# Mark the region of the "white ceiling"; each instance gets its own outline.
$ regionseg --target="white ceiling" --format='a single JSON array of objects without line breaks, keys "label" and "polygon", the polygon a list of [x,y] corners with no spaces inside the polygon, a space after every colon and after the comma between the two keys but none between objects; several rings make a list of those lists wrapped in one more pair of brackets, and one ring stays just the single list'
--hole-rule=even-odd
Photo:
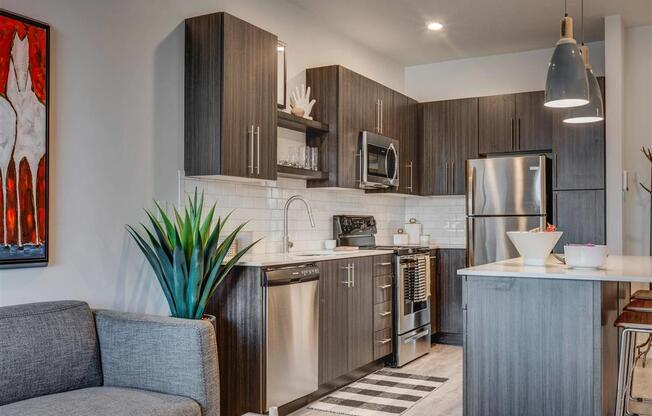
[{"label": "white ceiling", "polygon": [[[456,59],[552,47],[559,38],[559,22],[563,14],[564,0],[287,0],[321,19],[332,28],[365,46],[382,54],[406,66]],[[620,14],[627,27],[652,24],[652,0],[585,0],[585,41],[604,40],[604,16]],[[580,39],[580,0],[568,0],[569,15],[575,18],[575,36]],[[443,32],[433,32],[426,29],[426,22],[439,21],[446,26]]]}]

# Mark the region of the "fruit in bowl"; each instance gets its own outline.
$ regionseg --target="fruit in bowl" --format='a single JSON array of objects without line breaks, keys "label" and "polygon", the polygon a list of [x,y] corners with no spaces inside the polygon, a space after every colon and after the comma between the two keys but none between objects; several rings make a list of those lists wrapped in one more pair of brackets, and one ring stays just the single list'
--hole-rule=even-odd
[{"label": "fruit in bowl", "polygon": [[564,253],[565,263],[572,268],[591,268],[593,269],[602,267],[604,264],[608,255],[607,245],[579,244],[568,244],[564,246]]},{"label": "fruit in bowl", "polygon": [[555,231],[556,227],[549,225],[543,233],[537,229],[529,231],[508,231],[507,234],[523,259],[523,263],[526,265],[540,266],[545,265],[546,260],[554,247],[563,234],[561,231]]}]

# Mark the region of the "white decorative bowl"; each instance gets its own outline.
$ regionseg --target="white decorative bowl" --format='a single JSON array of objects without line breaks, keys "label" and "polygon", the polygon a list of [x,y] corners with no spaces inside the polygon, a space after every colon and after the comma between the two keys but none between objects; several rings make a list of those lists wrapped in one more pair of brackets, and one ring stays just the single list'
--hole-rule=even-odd
[{"label": "white decorative bowl", "polygon": [[506,233],[520,254],[523,258],[523,263],[526,265],[540,266],[545,265],[546,260],[557,242],[564,233],[559,231],[551,232],[510,231]]},{"label": "white decorative bowl", "polygon": [[570,244],[564,246],[565,262],[568,266],[575,268],[598,268],[603,266],[608,255],[608,250],[606,245],[578,245]]}]

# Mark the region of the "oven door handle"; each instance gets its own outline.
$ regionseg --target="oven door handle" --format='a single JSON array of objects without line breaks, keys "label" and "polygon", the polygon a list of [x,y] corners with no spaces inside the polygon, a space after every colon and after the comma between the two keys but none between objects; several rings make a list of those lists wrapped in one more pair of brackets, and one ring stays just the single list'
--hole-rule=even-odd
[{"label": "oven door handle", "polygon": [[412,336],[411,337],[404,340],[403,339],[403,344],[407,344],[413,342],[414,342],[418,339],[428,335],[429,333],[429,331],[427,330],[423,330]]}]

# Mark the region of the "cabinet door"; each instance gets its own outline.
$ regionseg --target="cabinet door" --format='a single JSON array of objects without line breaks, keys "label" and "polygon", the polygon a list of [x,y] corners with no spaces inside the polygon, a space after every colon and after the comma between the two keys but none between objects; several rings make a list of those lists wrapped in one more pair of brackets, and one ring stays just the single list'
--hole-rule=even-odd
[{"label": "cabinet door", "polygon": [[319,293],[320,304],[319,351],[319,385],[348,373],[348,349],[346,345],[348,337],[348,294],[349,288],[343,283],[347,281],[347,272],[344,268],[349,263],[345,260],[333,260],[319,263],[320,272]]},{"label": "cabinet door", "polygon": [[[351,263],[354,267],[352,272],[353,284],[348,290],[348,366],[349,372],[373,361],[374,328],[373,313],[374,308],[373,299],[374,284],[373,269],[373,257],[364,257],[363,258],[343,260],[342,263]],[[340,348],[342,345],[342,338],[339,338]]]},{"label": "cabinet door", "polygon": [[398,123],[401,129],[400,144],[402,156],[400,156],[402,169],[399,188],[402,193],[420,195],[420,164],[418,158],[418,103],[410,98],[403,96],[404,100],[402,111],[399,111],[399,118]]},{"label": "cabinet door", "polygon": [[584,124],[569,124],[563,123],[563,111],[554,113],[553,118],[553,186],[555,190],[600,189],[605,188],[605,139],[603,122]]},{"label": "cabinet door", "polygon": [[552,149],[552,111],[544,106],[544,91],[536,91],[534,92],[520,93],[515,95],[516,127],[516,139],[517,149],[521,151],[548,150]]},{"label": "cabinet door", "polygon": [[353,87],[355,87],[354,93],[359,95],[359,108],[344,106],[340,107],[344,110],[344,113],[349,112],[357,112],[361,113],[362,120],[362,124],[358,126],[360,130],[364,130],[376,133],[380,133],[380,97],[379,84],[363,76],[348,70],[344,71],[351,72],[351,76],[354,80]]},{"label": "cabinet door", "polygon": [[420,160],[420,164],[422,172],[421,177],[421,191],[422,195],[447,195],[449,186],[449,157],[450,147],[449,142],[446,138],[447,134],[447,113],[448,105],[446,101],[422,103],[419,110],[420,116],[421,143]]},{"label": "cabinet door", "polygon": [[515,136],[514,131],[515,117],[515,98],[513,94],[503,95],[484,97],[479,97],[479,109],[478,113],[479,121],[479,154],[485,154],[507,152],[512,152],[515,148]]},{"label": "cabinet door", "polygon": [[587,243],[600,244],[606,244],[605,190],[581,190],[579,191],[555,191],[553,195],[553,202],[554,222],[563,234],[554,251],[558,253],[563,253],[564,245],[570,243],[583,244]]},{"label": "cabinet door", "polygon": [[457,270],[465,267],[465,250],[457,249],[438,249],[437,270],[437,285],[436,289],[437,297],[438,337],[441,341],[447,337],[455,343],[459,343],[463,329],[462,292],[462,278],[457,275]]},{"label": "cabinet door", "polygon": [[368,79],[347,69],[340,67],[339,78],[339,121],[337,143],[337,182],[339,187],[348,188],[358,188],[359,184],[360,168],[358,155],[359,149],[359,139],[361,130],[370,130],[369,119],[375,117],[369,97],[376,95]]},{"label": "cabinet door", "polygon": [[381,108],[381,118],[380,120],[381,134],[390,138],[399,139],[400,130],[398,124],[398,116],[397,111],[399,103],[395,102],[401,100],[396,97],[397,93],[390,89],[384,86],[379,84],[378,89]]},{"label": "cabinet door", "polygon": [[255,150],[255,170],[253,176],[276,181],[277,151],[277,113],[276,108],[277,98],[277,36],[257,28],[252,33],[253,47],[251,48],[247,73],[251,72],[251,78],[250,82],[254,93],[251,105],[256,123]]},{"label": "cabinet door", "polygon": [[430,250],[430,274],[429,278],[430,280],[430,314],[431,330],[431,334],[435,335],[438,331],[438,322],[437,313],[439,302],[438,303],[437,282],[437,276],[438,274],[437,269],[438,257],[437,250]]},{"label": "cabinet door", "polygon": [[478,100],[475,98],[465,99],[448,101],[448,122],[446,138],[449,142],[450,148],[450,153],[449,166],[451,176],[448,191],[449,195],[465,195],[465,160],[478,157]]},{"label": "cabinet door", "polygon": [[253,176],[255,171],[255,130],[256,122],[254,118],[255,86],[255,77],[257,72],[251,64],[255,51],[254,42],[255,32],[260,29],[240,19],[225,13],[223,19],[223,71],[222,132],[221,157],[222,168],[219,174],[244,177]]}]

